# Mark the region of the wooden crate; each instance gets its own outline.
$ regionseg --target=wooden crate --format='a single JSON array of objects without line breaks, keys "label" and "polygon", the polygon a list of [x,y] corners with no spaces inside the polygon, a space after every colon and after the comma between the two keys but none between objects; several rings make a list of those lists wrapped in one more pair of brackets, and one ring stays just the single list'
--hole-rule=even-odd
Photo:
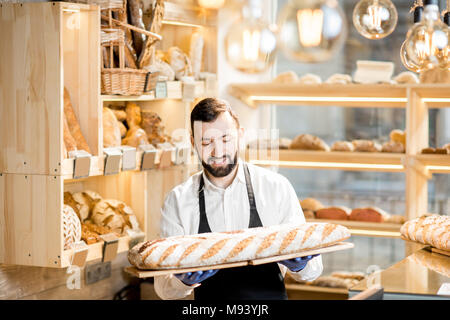
[{"label": "wooden crate", "polygon": [[97,6],[59,2],[49,3],[0,4],[0,11],[0,59],[8,62],[3,64],[0,76],[0,117],[4,123],[0,130],[0,149],[6,150],[0,154],[0,172],[16,174],[31,174],[60,175],[65,174],[62,170],[71,159],[63,159],[63,98],[64,86],[68,89],[74,109],[84,136],[94,156],[102,155],[100,91],[99,10]]},{"label": "wooden crate", "polygon": [[[147,172],[124,172],[118,175],[93,177],[77,180],[64,180],[62,176],[10,174],[1,174],[0,179],[0,200],[4,205],[0,206],[0,263],[40,266],[47,267],[67,267],[71,264],[73,250],[64,250],[61,215],[63,206],[63,195],[64,191],[76,192],[86,190],[91,190],[100,194],[103,199],[115,199],[123,201],[132,208],[142,230],[146,231],[147,221]],[[87,261],[102,259],[103,242],[89,245]],[[130,239],[127,235],[119,239],[119,246],[118,253],[128,251]]]}]

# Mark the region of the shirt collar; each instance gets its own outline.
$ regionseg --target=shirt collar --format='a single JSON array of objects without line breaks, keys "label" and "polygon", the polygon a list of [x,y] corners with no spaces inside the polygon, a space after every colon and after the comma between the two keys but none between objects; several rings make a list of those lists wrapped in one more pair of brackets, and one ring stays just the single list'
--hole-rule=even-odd
[{"label": "shirt collar", "polygon": [[[233,185],[237,178],[237,182],[241,183],[246,184],[245,175],[243,166],[244,162],[239,158],[238,159],[238,171],[232,183],[231,183],[229,187]],[[205,173],[205,170],[203,169],[202,173],[205,185],[205,187],[215,190],[222,191],[224,191],[224,189],[218,187],[211,183]]]}]

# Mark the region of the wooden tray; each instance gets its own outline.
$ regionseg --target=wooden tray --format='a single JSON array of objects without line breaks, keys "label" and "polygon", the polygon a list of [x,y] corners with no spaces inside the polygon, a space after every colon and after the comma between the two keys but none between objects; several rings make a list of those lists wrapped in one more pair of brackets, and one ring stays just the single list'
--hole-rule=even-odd
[{"label": "wooden tray", "polygon": [[333,245],[326,247],[315,249],[289,254],[257,259],[232,263],[188,268],[169,269],[149,270],[141,270],[133,266],[125,268],[125,271],[130,274],[139,278],[146,278],[163,275],[174,274],[207,270],[214,269],[221,269],[235,267],[239,267],[251,265],[259,265],[267,263],[276,262],[288,259],[316,254],[320,254],[350,249],[354,247],[354,243],[344,242],[340,242]]}]

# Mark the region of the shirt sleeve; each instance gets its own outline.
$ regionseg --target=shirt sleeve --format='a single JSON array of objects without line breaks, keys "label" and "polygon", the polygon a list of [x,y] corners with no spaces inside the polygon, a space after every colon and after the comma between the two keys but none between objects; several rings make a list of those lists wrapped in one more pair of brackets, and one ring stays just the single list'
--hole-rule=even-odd
[{"label": "shirt sleeve", "polygon": [[[160,237],[167,237],[185,234],[184,229],[180,220],[180,214],[176,193],[172,190],[168,195],[161,210],[160,233]],[[155,291],[161,299],[166,300],[182,299],[191,294],[193,289],[199,285],[187,286],[183,282],[173,275],[163,275],[161,276],[155,276],[154,281]]]},{"label": "shirt sleeve", "polygon": [[[294,189],[289,181],[284,177],[282,177],[282,185],[279,193],[281,196],[280,209],[279,213],[283,215],[280,223],[306,223],[306,221],[298,198]],[[293,272],[283,265],[279,264],[281,272],[284,276],[287,271],[296,281],[310,281],[315,279],[321,275],[323,271],[322,257],[319,255],[309,261],[304,269],[298,272]]]}]

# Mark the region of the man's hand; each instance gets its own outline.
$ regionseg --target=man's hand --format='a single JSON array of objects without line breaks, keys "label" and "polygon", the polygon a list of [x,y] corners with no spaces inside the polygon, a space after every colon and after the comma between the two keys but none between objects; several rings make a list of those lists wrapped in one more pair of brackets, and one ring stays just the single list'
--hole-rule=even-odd
[{"label": "man's hand", "polygon": [[208,271],[203,271],[191,272],[179,274],[175,274],[175,276],[185,284],[188,285],[193,285],[197,283],[199,283],[203,281],[217,273],[218,270],[206,270]]},{"label": "man's hand", "polygon": [[286,260],[280,261],[278,262],[286,266],[290,271],[294,272],[298,272],[304,269],[309,261],[313,258],[318,256],[320,254],[316,254],[316,255],[301,257]]}]

